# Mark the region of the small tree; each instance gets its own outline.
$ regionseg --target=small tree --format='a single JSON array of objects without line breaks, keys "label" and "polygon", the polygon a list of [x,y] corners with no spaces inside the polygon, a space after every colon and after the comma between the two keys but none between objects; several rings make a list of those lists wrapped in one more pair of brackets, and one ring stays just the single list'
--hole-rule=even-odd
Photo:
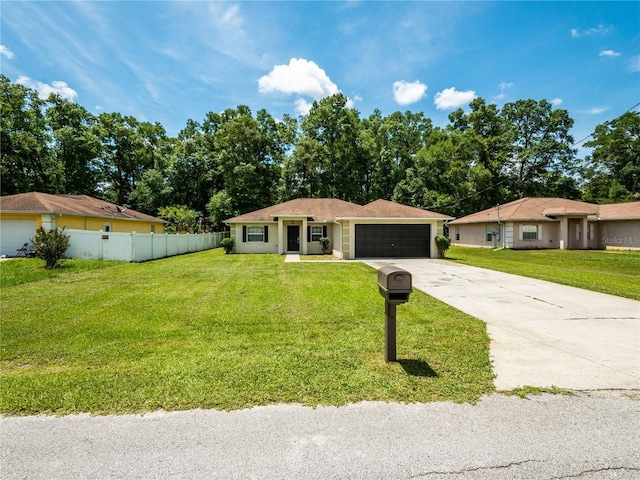
[{"label": "small tree", "polygon": [[35,246],[35,256],[44,260],[46,269],[53,269],[57,268],[60,262],[69,246],[70,237],[64,233],[64,228],[60,229],[56,228],[52,230],[48,231],[41,227],[36,231],[36,236],[30,240]]},{"label": "small tree", "polygon": [[447,251],[451,244],[451,240],[449,237],[442,235],[435,236],[435,240],[438,252],[438,259],[444,259]]},{"label": "small tree", "polygon": [[221,246],[222,246],[225,252],[225,254],[229,254],[232,252],[234,244],[234,240],[231,238],[224,238],[221,242]]},{"label": "small tree", "polygon": [[189,233],[198,233],[197,218],[202,215],[197,211],[190,208],[184,205],[161,207],[158,212],[159,217],[168,221],[164,228],[166,233],[180,233],[184,232]]}]

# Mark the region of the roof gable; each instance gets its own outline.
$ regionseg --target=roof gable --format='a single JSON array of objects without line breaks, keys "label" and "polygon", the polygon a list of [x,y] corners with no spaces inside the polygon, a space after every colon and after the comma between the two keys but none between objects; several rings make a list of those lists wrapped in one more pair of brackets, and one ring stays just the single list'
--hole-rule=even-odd
[{"label": "roof gable", "polygon": [[77,215],[106,218],[115,218],[127,220],[147,221],[157,223],[167,223],[163,220],[131,209],[123,207],[86,195],[70,195],[63,194],[55,195],[38,192],[28,192],[0,197],[0,212],[45,213]]},{"label": "roof gable", "polygon": [[435,212],[414,207],[382,199],[380,199],[339,216],[341,218],[387,218],[410,219],[418,218],[441,219],[452,219],[452,217]]}]

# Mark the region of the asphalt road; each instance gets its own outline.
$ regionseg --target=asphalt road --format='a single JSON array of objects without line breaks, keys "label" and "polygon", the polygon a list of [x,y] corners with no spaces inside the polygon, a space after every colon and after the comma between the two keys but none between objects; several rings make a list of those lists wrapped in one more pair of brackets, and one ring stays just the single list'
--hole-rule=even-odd
[{"label": "asphalt road", "polygon": [[379,479],[558,479],[562,478],[597,479],[640,479],[640,394],[628,391],[615,393],[582,393],[578,396],[544,395],[523,399],[501,395],[487,396],[476,405],[443,403],[405,405],[367,402],[341,407],[310,408],[290,405],[261,407],[233,412],[204,410],[136,415],[92,417],[88,415],[17,417],[0,417],[1,439],[1,479]]}]

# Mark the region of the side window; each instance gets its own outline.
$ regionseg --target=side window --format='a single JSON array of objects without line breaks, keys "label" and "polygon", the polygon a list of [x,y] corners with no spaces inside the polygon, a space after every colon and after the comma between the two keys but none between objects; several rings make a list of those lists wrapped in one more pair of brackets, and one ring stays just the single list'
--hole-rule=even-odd
[{"label": "side window", "polygon": [[455,238],[456,240],[460,240],[460,226],[456,226],[455,229]]},{"label": "side window", "polygon": [[112,230],[111,224],[109,223],[105,223],[103,227],[103,232],[111,232]]},{"label": "side window", "polygon": [[521,228],[522,236],[522,240],[538,240],[538,226],[536,225],[523,225]]},{"label": "side window", "polygon": [[262,226],[251,226],[247,228],[247,242],[264,242],[264,230]]},{"label": "side window", "polygon": [[486,240],[487,242],[491,242],[493,238],[493,229],[492,225],[487,225],[486,228]]},{"label": "side window", "polygon": [[323,230],[322,226],[311,226],[311,235],[310,240],[313,241],[319,241],[322,236],[323,232]]}]

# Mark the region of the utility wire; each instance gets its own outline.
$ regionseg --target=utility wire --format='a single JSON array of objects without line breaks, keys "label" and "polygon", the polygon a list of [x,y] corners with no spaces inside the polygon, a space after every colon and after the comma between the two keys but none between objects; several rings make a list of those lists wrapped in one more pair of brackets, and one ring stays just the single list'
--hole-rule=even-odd
[{"label": "utility wire", "polygon": [[[640,106],[640,102],[639,102],[617,117],[610,121],[611,122],[612,122],[620,118],[620,117],[633,110],[637,107]],[[595,132],[593,132],[588,135],[582,139],[572,145],[571,148],[573,148],[587,140],[588,138],[592,137]]]}]

